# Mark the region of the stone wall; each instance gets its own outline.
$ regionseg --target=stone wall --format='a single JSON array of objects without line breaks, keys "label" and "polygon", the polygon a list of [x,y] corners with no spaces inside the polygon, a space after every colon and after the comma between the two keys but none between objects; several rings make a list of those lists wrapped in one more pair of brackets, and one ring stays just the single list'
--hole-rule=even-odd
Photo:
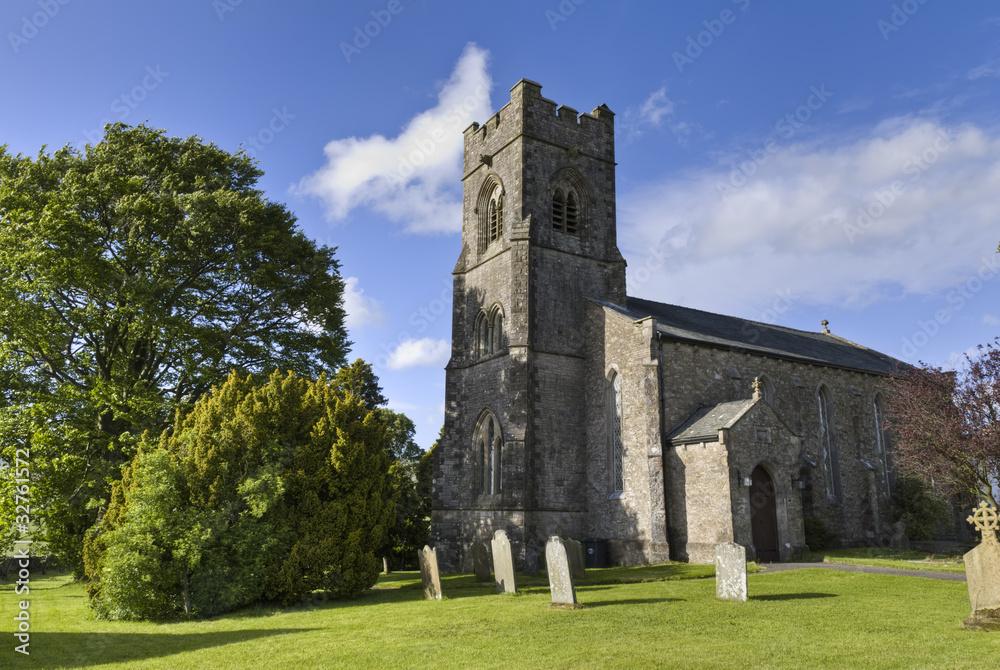
[{"label": "stone wall", "polygon": [[[618,312],[590,302],[587,315],[587,375],[586,379],[587,449],[587,482],[588,536],[609,540],[609,560],[616,564],[636,564],[665,561],[669,558],[665,519],[661,421],[659,411],[659,364],[651,346],[652,320],[635,323]],[[622,436],[625,449],[624,490],[620,495],[614,495],[612,482],[610,420],[611,411],[610,378],[613,371],[620,376],[622,383]]]},{"label": "stone wall", "polygon": [[[888,494],[877,453],[874,411],[874,398],[882,379],[881,375],[803,363],[727,349],[663,340],[663,409],[668,432],[685,420],[697,406],[751,397],[753,378],[766,373],[774,387],[774,410],[801,440],[798,467],[805,488],[799,489],[804,515],[817,517],[839,534],[845,546],[876,545],[887,540],[891,533],[889,521]],[[838,454],[842,493],[839,497],[828,495],[824,482],[817,395],[820,384],[826,385],[831,398],[833,436]]]}]

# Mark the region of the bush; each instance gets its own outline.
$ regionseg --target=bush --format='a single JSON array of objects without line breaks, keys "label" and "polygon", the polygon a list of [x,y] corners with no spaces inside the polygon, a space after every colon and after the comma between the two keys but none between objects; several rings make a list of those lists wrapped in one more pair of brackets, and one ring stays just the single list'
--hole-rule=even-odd
[{"label": "bush", "polygon": [[939,529],[949,521],[948,505],[931,491],[923,479],[912,476],[902,476],[897,479],[891,498],[893,522],[904,521],[907,536],[911,541],[932,540]]},{"label": "bush", "polygon": [[385,423],[358,398],[321,378],[315,382],[274,373],[263,387],[233,372],[225,384],[198,402],[184,419],[178,415],[173,431],[154,442],[147,433],[137,454],[114,489],[109,511],[84,543],[91,605],[99,616],[116,619],[162,619],[181,615],[210,616],[262,601],[292,603],[319,589],[337,596],[352,596],[374,584],[380,570],[376,555],[395,516],[394,482]]}]

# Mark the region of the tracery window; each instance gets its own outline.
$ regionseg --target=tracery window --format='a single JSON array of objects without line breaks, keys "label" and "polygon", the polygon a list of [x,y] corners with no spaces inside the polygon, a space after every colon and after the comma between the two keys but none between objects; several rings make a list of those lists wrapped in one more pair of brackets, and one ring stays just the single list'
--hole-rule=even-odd
[{"label": "tracery window", "polygon": [[503,310],[499,305],[495,305],[489,312],[481,311],[478,316],[474,326],[475,340],[474,349],[476,356],[481,357],[488,356],[503,350],[506,345],[506,338],[504,330],[504,321]]},{"label": "tracery window", "polygon": [[477,433],[476,443],[478,454],[479,488],[482,494],[497,494],[501,492],[503,484],[502,471],[502,463],[503,441],[498,422],[490,412],[480,423]]},{"label": "tracery window", "polygon": [[503,232],[503,196],[502,191],[498,185],[491,196],[489,204],[489,242],[492,243],[502,238]]},{"label": "tracery window", "polygon": [[879,467],[884,485],[884,492],[886,496],[891,495],[891,484],[889,476],[888,459],[887,453],[888,447],[888,434],[884,422],[884,413],[881,395],[876,395],[873,404],[873,408],[875,424],[876,442],[876,453]]},{"label": "tracery window", "polygon": [[608,396],[609,451],[612,494],[624,492],[624,448],[622,432],[622,390],[621,377],[616,372],[612,372],[609,379]]},{"label": "tracery window", "polygon": [[768,405],[774,408],[775,398],[775,387],[769,376],[765,374],[761,374],[758,378],[761,384],[761,390],[763,398]]},{"label": "tracery window", "polygon": [[837,451],[837,444],[833,429],[831,401],[830,393],[825,385],[821,385],[817,392],[818,409],[819,415],[820,445],[822,454],[825,486],[828,497],[835,498],[840,498],[839,465],[839,455]]},{"label": "tracery window", "polygon": [[482,186],[476,206],[476,211],[479,217],[478,244],[478,251],[481,255],[494,243],[503,239],[504,216],[504,189],[495,175],[489,175]]}]

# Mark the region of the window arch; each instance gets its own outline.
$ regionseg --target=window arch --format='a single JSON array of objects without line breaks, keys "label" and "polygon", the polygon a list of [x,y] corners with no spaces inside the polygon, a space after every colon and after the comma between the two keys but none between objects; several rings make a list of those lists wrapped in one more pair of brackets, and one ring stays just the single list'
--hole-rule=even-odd
[{"label": "window arch", "polygon": [[883,400],[881,394],[876,394],[873,401],[873,410],[875,426],[876,442],[876,453],[879,469],[883,480],[884,488],[884,494],[888,497],[891,493],[891,483],[889,475],[888,458],[889,435],[885,425],[884,416],[885,418]]},{"label": "window arch", "polygon": [[488,311],[482,310],[477,317],[474,327],[475,338],[474,347],[475,356],[481,357],[488,356],[501,351],[506,347],[506,337],[504,329],[504,314],[500,305],[496,305]]},{"label": "window arch", "polygon": [[503,238],[504,216],[504,189],[496,176],[491,174],[486,177],[476,204],[476,212],[479,216],[478,251],[481,254],[485,252],[489,246]]},{"label": "window arch", "polygon": [[819,420],[819,432],[821,453],[823,464],[825,486],[827,494],[830,498],[839,499],[840,495],[839,466],[839,457],[836,438],[834,431],[833,415],[831,394],[825,385],[820,385],[817,391],[817,397]]},{"label": "window arch", "polygon": [[609,443],[608,448],[609,454],[610,486],[612,494],[624,492],[624,447],[622,431],[623,418],[622,403],[622,386],[621,377],[614,369],[608,378],[607,401],[609,434]]},{"label": "window arch", "polygon": [[775,405],[775,388],[773,382],[767,374],[763,373],[756,378],[760,381],[761,387],[761,394],[766,403],[772,407]]},{"label": "window arch", "polygon": [[503,484],[502,469],[502,463],[503,441],[499,423],[492,412],[486,411],[480,421],[475,435],[474,444],[477,452],[478,478],[477,487],[481,494],[495,495],[501,493]]}]

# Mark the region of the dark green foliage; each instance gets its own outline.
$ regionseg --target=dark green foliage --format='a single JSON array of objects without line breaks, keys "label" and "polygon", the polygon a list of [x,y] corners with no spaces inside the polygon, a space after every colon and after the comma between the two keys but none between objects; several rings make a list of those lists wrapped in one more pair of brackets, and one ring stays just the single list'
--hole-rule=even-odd
[{"label": "dark green foliage", "polygon": [[809,547],[810,551],[820,551],[836,547],[839,543],[839,539],[836,533],[830,530],[826,523],[821,518],[810,516],[804,517],[804,528],[806,545]]},{"label": "dark green foliage", "polygon": [[[107,127],[104,140],[81,151],[68,147],[32,158],[0,152],[0,455],[12,463],[15,449],[30,448],[33,467],[32,507],[44,521],[51,548],[80,574],[82,537],[109,503],[111,485],[131,461],[143,430],[158,432],[170,425],[175,409],[185,409],[235,369],[264,375],[277,368],[314,377],[343,365],[348,345],[341,299],[343,286],[333,248],[319,247],[297,229],[293,214],[255,188],[261,173],[246,155],[228,153],[197,138],[172,138],[154,129],[117,124]],[[9,527],[13,513],[10,477],[0,474],[0,527]]]},{"label": "dark green foliage", "polygon": [[907,537],[911,540],[932,540],[939,529],[949,521],[948,504],[935,495],[921,478],[913,476],[899,476],[896,481],[891,497],[893,522],[904,521]]},{"label": "dark green foliage", "polygon": [[118,619],[163,619],[185,614],[209,616],[262,601],[291,603],[319,589],[337,596],[353,596],[374,584],[380,571],[376,552],[383,544],[395,514],[394,477],[390,472],[389,435],[383,421],[356,396],[343,392],[322,377],[316,382],[274,372],[265,386],[255,386],[250,378],[233,373],[225,383],[203,399],[156,442],[147,435],[122,481],[115,486],[112,503],[99,528],[87,538],[85,554],[87,573],[94,581],[88,591],[98,615]]},{"label": "dark green foliage", "polygon": [[374,373],[370,364],[366,363],[361,359],[357,359],[353,363],[338,370],[333,377],[332,383],[344,392],[353,394],[362,400],[370,410],[387,404],[377,377]]}]

